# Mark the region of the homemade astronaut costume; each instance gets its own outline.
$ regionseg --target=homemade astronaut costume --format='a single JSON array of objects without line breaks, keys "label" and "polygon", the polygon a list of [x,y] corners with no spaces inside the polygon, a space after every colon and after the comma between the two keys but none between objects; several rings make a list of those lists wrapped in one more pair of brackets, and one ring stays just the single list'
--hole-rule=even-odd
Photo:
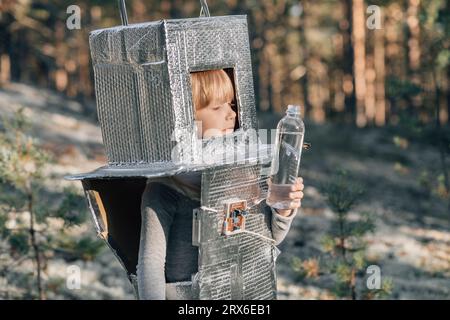
[{"label": "homemade astronaut costume", "polygon": [[[198,248],[192,245],[192,213],[193,209],[200,207],[200,182],[201,175],[194,172],[182,175],[154,180],[149,179],[142,197],[142,222],[139,261],[137,268],[139,295],[141,299],[196,299],[191,290],[192,286],[192,278],[198,271]],[[282,216],[275,212],[267,212],[271,207],[264,206],[267,215],[272,215],[271,223],[272,235],[275,245],[279,244],[284,238],[289,230],[292,220],[295,216],[296,212],[287,217]],[[182,289],[173,290],[178,287]]]},{"label": "homemade astronaut costume", "polygon": [[[253,139],[257,128],[257,123],[253,87],[251,59],[246,16],[210,17],[205,1],[201,1],[203,17],[188,19],[166,20],[108,28],[91,32],[89,39],[94,71],[97,109],[109,165],[89,173],[70,176],[71,180],[81,180],[98,234],[109,246],[122,264],[135,289],[137,298],[198,299],[276,299],[276,280],[275,263],[279,250],[274,246],[283,240],[296,213],[288,217],[279,216],[264,203],[267,193],[267,168],[270,164],[270,148]],[[190,79],[190,72],[226,68],[233,74],[237,105],[239,129],[234,132],[224,149],[219,148],[220,138],[191,144],[196,137]],[[167,254],[165,282],[162,274],[154,274],[138,265],[139,256],[161,264],[165,253],[159,253],[159,260],[145,255],[147,246],[158,247],[158,241],[164,240],[164,222],[159,224],[159,231],[148,228],[150,221],[141,217],[141,208],[155,213],[149,219],[158,217],[157,212],[166,212],[171,223],[175,217],[180,218],[172,234],[179,235],[167,243],[167,253],[174,252],[173,257]],[[227,204],[245,202],[245,228],[240,226],[235,234],[223,235]],[[257,152],[236,152],[241,156],[237,162],[222,156],[249,146],[256,147]],[[142,287],[143,277],[151,277],[155,281],[155,290]],[[174,256],[187,258],[183,268],[179,268],[180,261]],[[208,150],[207,161],[199,161],[206,150]]]}]

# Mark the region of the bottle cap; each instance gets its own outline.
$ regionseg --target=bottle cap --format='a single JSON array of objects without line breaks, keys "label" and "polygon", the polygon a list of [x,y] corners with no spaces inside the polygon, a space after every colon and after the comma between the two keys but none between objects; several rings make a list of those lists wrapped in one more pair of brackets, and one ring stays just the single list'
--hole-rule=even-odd
[{"label": "bottle cap", "polygon": [[288,107],[286,113],[290,114],[291,115],[299,115],[301,114],[300,110],[300,106],[296,105],[288,105]]}]

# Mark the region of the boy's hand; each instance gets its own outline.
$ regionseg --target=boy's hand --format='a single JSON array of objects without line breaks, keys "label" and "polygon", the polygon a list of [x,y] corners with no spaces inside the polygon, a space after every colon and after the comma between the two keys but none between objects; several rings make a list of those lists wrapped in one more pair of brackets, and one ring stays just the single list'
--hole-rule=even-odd
[{"label": "boy's hand", "polygon": [[291,205],[290,203],[289,209],[275,209],[276,212],[283,216],[288,216],[293,212],[291,211],[301,207],[301,201],[304,195],[302,191],[303,191],[304,187],[303,182],[303,177],[298,177],[295,184],[291,185],[280,185],[271,183],[270,179],[268,179],[269,193],[270,199],[268,198],[269,202],[272,203],[282,201],[291,200]]}]

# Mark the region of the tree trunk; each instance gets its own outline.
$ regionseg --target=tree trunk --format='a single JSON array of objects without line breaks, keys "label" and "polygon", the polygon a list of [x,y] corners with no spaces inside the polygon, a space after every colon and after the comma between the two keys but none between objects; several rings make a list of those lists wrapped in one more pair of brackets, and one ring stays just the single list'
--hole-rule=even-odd
[{"label": "tree trunk", "polygon": [[446,95],[447,113],[447,126],[450,122],[450,64],[447,68],[446,79],[447,84],[446,87]]},{"label": "tree trunk", "polygon": [[35,235],[34,221],[33,200],[33,196],[31,186],[28,189],[28,208],[30,216],[30,227],[29,231],[31,239],[31,243],[34,251],[37,274],[37,283],[38,295],[40,300],[45,300],[45,297],[42,286],[41,271],[41,264],[39,247]]},{"label": "tree trunk", "polygon": [[304,110],[305,110],[304,114],[312,109],[309,102],[308,77],[308,63],[309,53],[306,35],[307,18],[308,6],[309,5],[307,1],[303,1],[303,13],[301,21],[300,30],[300,40],[302,59],[302,63],[305,68],[305,72],[301,79],[301,85],[303,93],[304,105]]},{"label": "tree trunk", "polygon": [[[407,78],[413,83],[419,86],[421,85],[419,70],[420,70],[420,59],[421,55],[420,42],[420,34],[419,11],[420,0],[407,0],[406,19],[407,29],[405,27],[407,55]],[[407,97],[408,108],[413,116],[418,114],[418,109],[422,103],[419,94],[417,97]]]},{"label": "tree trunk", "polygon": [[365,27],[364,0],[353,0],[353,28],[352,32],[353,36],[354,60],[354,74],[355,84],[356,106],[356,125],[359,127],[364,127],[367,123],[367,119],[365,109],[366,83],[365,74],[366,69],[365,64]]},{"label": "tree trunk", "polygon": [[353,68],[354,56],[352,42],[351,38],[353,26],[352,25],[352,0],[344,0],[340,3],[342,3],[344,15],[344,20],[340,23],[340,27],[343,39],[343,58],[341,62],[342,68],[344,73],[343,78],[343,87],[345,95],[344,103],[345,102],[346,115],[353,121],[355,113],[355,93],[354,88],[355,86],[353,74]]},{"label": "tree trunk", "polygon": [[[439,82],[437,78],[436,71],[434,70],[432,71],[436,89],[435,94],[435,124],[437,133],[438,145],[438,149],[440,157],[440,161],[442,173],[444,177],[444,183],[446,195],[450,195],[450,180],[448,174],[446,162],[446,151],[447,147],[445,144],[445,138],[443,135],[441,127],[440,111],[441,107],[440,101],[441,99],[441,91]],[[448,206],[450,211],[450,200]]]},{"label": "tree trunk", "polygon": [[380,29],[374,30],[374,60],[376,79],[376,100],[375,121],[376,126],[384,126],[386,122],[386,112],[385,89],[385,49],[384,28]]}]

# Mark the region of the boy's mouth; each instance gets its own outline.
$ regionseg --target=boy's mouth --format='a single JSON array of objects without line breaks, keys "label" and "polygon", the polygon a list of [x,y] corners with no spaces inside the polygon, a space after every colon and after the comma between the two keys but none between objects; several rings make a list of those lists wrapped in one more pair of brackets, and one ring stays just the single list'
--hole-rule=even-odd
[{"label": "boy's mouth", "polygon": [[223,129],[222,132],[226,133],[224,134],[229,134],[234,132],[234,128],[226,128],[228,129]]}]

